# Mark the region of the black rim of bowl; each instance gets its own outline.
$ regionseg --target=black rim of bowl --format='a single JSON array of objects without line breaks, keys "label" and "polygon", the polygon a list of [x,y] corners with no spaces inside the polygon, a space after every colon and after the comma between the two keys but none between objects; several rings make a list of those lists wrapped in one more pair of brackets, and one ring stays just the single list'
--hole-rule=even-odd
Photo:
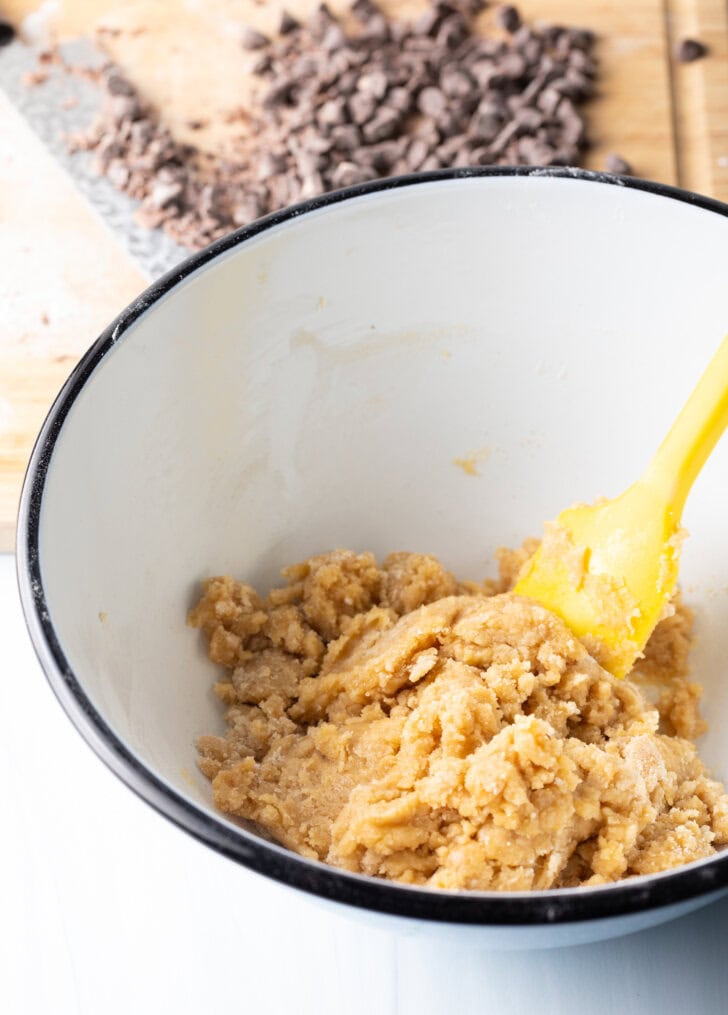
[{"label": "black rim of bowl", "polygon": [[154,283],[119,315],[86,352],[70,375],[53,404],[39,434],[30,459],[21,496],[17,532],[17,566],[20,595],[33,646],[52,689],[74,725],[96,753],[127,786],[165,817],[213,849],[253,870],[318,897],[383,913],[433,921],[478,925],[523,926],[574,922],[626,915],[695,898],[728,886],[728,853],[658,875],[630,879],[606,886],[534,892],[453,892],[416,888],[348,873],[302,857],[240,829],[213,812],[193,804],[147,767],[116,735],[90,701],[66,659],[53,626],[46,601],[39,555],[39,531],[45,481],[56,441],[73,403],[101,360],[147,310],[185,278],[220,255],[275,226],[314,211],[371,194],[441,181],[503,177],[544,177],[637,190],[695,206],[728,218],[728,205],[681,189],[648,181],[569,168],[487,167],[480,169],[445,170],[379,180],[332,192],[270,215],[224,237],[190,257]]}]

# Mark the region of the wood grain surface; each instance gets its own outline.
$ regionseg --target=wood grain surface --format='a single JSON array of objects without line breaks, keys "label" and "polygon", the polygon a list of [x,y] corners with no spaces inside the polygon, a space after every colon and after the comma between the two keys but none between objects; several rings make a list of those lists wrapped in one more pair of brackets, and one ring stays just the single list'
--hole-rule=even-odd
[{"label": "wood grain surface", "polygon": [[[106,323],[144,286],[145,280],[114,238],[74,190],[72,180],[60,169],[0,94],[0,292],[4,307],[0,320],[0,551],[12,548],[17,499],[28,454],[47,409],[75,361]],[[617,152],[629,161],[638,175],[684,186],[728,201],[728,25],[725,0],[523,0],[518,5],[526,19],[590,27],[599,34],[600,92],[587,109],[594,146],[585,162],[591,168],[603,168],[606,153]],[[236,128],[227,114],[247,103],[255,85],[249,69],[253,57],[241,51],[238,39],[245,24],[273,33],[283,8],[304,17],[319,0],[60,0],[51,25],[28,21],[31,32],[50,31],[64,37],[98,32],[102,43],[163,113],[176,135],[216,151],[233,142]],[[673,55],[679,38],[698,37],[710,47],[710,57],[691,64],[677,64]],[[426,0],[382,0],[381,5],[393,16],[410,17],[426,7]],[[38,0],[0,0],[0,11],[20,22],[38,7]],[[203,118],[210,121],[208,129],[191,134],[187,121]],[[332,0],[330,7],[341,12],[349,6],[348,0]],[[481,15],[483,26],[493,16],[492,10]]]}]

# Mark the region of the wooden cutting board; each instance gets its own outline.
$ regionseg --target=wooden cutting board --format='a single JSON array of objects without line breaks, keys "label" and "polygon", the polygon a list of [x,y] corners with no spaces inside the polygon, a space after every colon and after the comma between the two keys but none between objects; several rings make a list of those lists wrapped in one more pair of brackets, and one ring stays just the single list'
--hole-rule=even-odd
[{"label": "wooden cutting board", "polygon": [[[0,550],[12,549],[17,501],[24,469],[35,435],[56,392],[81,353],[110,319],[147,283],[136,266],[76,192],[71,179],[53,162],[26,124],[0,95],[0,294],[4,311],[0,317]],[[684,186],[728,201],[728,23],[725,0],[523,0],[518,6],[526,19],[591,27],[600,36],[600,95],[587,110],[595,144],[586,165],[603,169],[605,155],[612,150],[629,160],[638,175]],[[224,113],[244,104],[251,88],[250,55],[242,54],[238,41],[241,24],[274,32],[283,7],[304,17],[318,0],[206,0],[195,4],[184,0],[60,0],[55,25],[61,35],[89,34],[102,25],[104,45],[163,112],[179,137],[189,136],[186,121],[213,116],[214,126],[194,141],[214,150],[224,143],[227,130]],[[680,66],[672,56],[678,39],[696,36],[710,46],[710,58]],[[425,6],[424,0],[382,0],[382,6],[396,16],[411,17]],[[19,21],[38,6],[38,0],[3,0],[3,12]],[[333,10],[345,10],[349,0],[331,0]]]}]

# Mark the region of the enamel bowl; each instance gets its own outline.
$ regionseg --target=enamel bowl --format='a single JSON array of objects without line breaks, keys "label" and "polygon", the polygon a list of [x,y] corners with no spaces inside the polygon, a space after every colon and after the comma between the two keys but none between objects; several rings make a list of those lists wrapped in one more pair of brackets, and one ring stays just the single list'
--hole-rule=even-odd
[{"label": "enamel bowl", "polygon": [[[595,940],[653,925],[706,903],[728,886],[728,853],[671,872],[598,888],[513,894],[436,892],[356,876],[301,858],[214,812],[209,784],[195,769],[195,737],[224,728],[221,706],[210,691],[217,672],[185,618],[204,576],[227,572],[266,588],[289,563],[339,545],[383,555],[396,548],[433,553],[461,577],[480,578],[494,571],[494,549],[518,543],[570,502],[618,493],[640,473],[728,326],[728,207],[667,187],[568,170],[464,170],[382,181],[335,193],[266,218],[195,255],[141,295],[95,342],[66,383],[43,426],[29,466],[19,517],[18,570],[27,624],[53,690],[80,732],[126,784],[186,832],[249,868],[360,918],[400,931],[498,947],[552,946]],[[712,725],[700,750],[716,776],[728,780],[728,623],[728,443],[722,444],[706,467],[688,503],[682,584],[699,620],[693,670],[706,689],[704,710]],[[453,463],[474,458],[477,475]]]}]

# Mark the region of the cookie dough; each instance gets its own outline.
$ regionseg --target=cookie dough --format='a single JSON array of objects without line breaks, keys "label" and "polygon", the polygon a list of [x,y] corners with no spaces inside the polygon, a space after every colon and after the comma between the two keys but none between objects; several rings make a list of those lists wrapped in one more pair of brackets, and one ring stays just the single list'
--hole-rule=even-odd
[{"label": "cookie dough", "polygon": [[703,730],[698,711],[700,688],[686,679],[691,615],[678,600],[674,614],[659,624],[638,667],[627,681],[608,674],[560,620],[534,602],[509,593],[519,569],[538,544],[531,540],[519,551],[501,553],[501,580],[479,584],[459,582],[430,555],[393,553],[379,566],[372,554],[337,550],[284,570],[287,584],[262,597],[252,588],[229,577],[210,578],[188,620],[207,634],[210,658],[224,669],[215,690],[226,706],[227,734],[199,738],[199,765],[212,782],[216,805],[227,814],[253,822],[287,848],[344,869],[412,884],[448,889],[517,890],[592,885],[659,871],[709,855],[728,842],[728,796],[701,763],[692,739]]}]

